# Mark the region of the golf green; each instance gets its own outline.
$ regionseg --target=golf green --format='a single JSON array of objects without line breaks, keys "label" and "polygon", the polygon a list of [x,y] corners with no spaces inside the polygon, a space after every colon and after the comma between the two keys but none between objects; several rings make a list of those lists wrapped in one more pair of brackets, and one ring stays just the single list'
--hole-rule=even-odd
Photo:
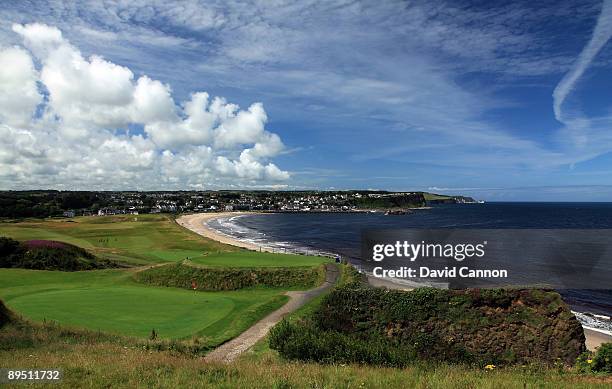
[{"label": "golf green", "polygon": [[182,338],[199,332],[215,322],[231,314],[235,306],[232,299],[218,295],[208,295],[204,296],[199,293],[179,290],[166,290],[136,287],[106,287],[98,288],[49,291],[21,296],[10,301],[11,307],[35,320],[52,320],[72,326],[83,327],[141,337],[145,337],[154,329],[161,337]]},{"label": "golf green", "polygon": [[129,270],[112,270],[77,272],[72,273],[13,269],[0,269],[0,299],[4,300],[11,309],[31,320],[37,321],[52,320],[64,325],[139,337],[148,337],[154,328],[160,338],[180,339],[195,335],[207,337],[213,345],[231,338],[247,328],[263,315],[281,306],[287,300],[280,291],[263,289],[228,292],[196,292],[182,289],[144,286],[133,282]]}]

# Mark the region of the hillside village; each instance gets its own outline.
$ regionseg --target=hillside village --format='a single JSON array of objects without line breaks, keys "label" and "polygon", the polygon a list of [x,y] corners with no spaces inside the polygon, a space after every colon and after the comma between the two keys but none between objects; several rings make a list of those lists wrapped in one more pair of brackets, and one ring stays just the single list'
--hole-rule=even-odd
[{"label": "hillside village", "polygon": [[237,211],[300,212],[351,212],[407,209],[447,203],[470,203],[475,202],[472,198],[461,196],[447,196],[421,192],[350,191],[180,191],[140,192],[136,191],[116,192],[44,191],[0,191],[0,217],[38,217],[61,216],[65,217],[125,214],[172,213]]}]

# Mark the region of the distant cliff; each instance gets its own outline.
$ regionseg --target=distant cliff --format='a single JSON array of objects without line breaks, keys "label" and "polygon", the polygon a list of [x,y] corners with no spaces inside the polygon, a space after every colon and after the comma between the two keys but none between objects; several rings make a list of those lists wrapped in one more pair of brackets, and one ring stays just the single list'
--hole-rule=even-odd
[{"label": "distant cliff", "polygon": [[388,209],[409,208],[422,207],[426,206],[426,199],[423,192],[416,192],[412,193],[377,193],[365,195],[363,197],[354,199],[352,205],[356,206],[359,209]]},{"label": "distant cliff", "polygon": [[366,194],[359,198],[354,199],[351,204],[359,209],[382,209],[386,210],[393,209],[404,209],[422,207],[430,205],[447,204],[453,204],[476,203],[475,199],[465,196],[454,196],[442,195],[425,192],[382,192],[380,193],[374,193]]},{"label": "distant cliff", "polygon": [[446,204],[456,204],[475,203],[477,202],[474,198],[466,196],[456,196],[442,195],[430,193],[423,193],[427,205]]}]

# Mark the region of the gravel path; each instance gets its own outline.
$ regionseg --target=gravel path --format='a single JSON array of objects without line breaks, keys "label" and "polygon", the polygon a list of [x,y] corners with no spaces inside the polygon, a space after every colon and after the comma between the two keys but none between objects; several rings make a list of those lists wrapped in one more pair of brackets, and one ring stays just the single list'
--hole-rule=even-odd
[{"label": "gravel path", "polygon": [[285,292],[291,298],[287,303],[261,320],[237,337],[215,349],[204,357],[204,361],[212,361],[229,363],[234,360],[242,353],[247,350],[260,340],[266,336],[270,329],[287,315],[295,311],[309,301],[318,296],[330,288],[336,283],[339,274],[338,267],[333,264],[326,264],[326,280],[321,286],[307,291],[295,291]]}]

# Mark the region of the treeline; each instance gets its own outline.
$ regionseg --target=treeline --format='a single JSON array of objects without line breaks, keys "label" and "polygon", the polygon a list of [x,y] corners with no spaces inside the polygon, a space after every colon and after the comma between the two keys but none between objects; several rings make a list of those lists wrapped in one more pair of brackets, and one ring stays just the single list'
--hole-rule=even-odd
[{"label": "treeline", "polygon": [[427,204],[423,193],[411,193],[409,194],[402,194],[380,197],[364,197],[353,200],[354,204],[350,204],[356,206],[361,209],[382,209],[405,208],[423,207]]},{"label": "treeline", "polygon": [[9,191],[7,192],[0,192],[0,217],[9,218],[15,218],[34,217],[39,218],[57,216],[61,216],[64,211],[72,210],[98,208],[106,206],[109,202],[97,192],[71,192],[49,191],[23,191],[17,192]]},{"label": "treeline", "polygon": [[6,237],[0,237],[0,268],[18,268],[40,270],[78,271],[119,267],[114,262],[97,258],[86,250],[79,247],[62,242],[42,240],[37,240],[22,242]]}]

